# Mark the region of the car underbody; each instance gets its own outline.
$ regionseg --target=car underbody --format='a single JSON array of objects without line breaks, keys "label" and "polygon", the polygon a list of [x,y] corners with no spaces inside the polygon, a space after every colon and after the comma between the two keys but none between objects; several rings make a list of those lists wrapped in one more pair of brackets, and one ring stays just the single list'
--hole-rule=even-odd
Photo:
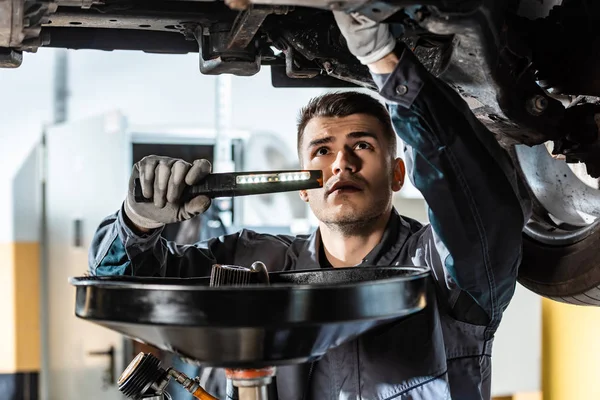
[{"label": "car underbody", "polygon": [[[122,49],[164,53],[199,52],[201,73],[208,74],[254,75],[264,65],[271,65],[273,86],[335,86],[354,85],[374,87],[368,71],[350,55],[329,11],[335,9],[357,12],[376,20],[384,20],[405,33],[401,36],[431,71],[449,83],[467,99],[478,118],[506,144],[519,143],[531,145],[554,141],[554,155],[566,158],[566,162],[584,162],[591,177],[600,177],[600,144],[598,132],[596,96],[600,96],[596,65],[600,62],[596,44],[600,38],[593,22],[600,17],[600,3],[583,0],[566,0],[553,8],[553,2],[480,0],[440,0],[404,1],[255,0],[202,1],[78,0],[37,1],[33,0],[0,0],[0,65],[6,67],[20,66],[23,52],[35,52],[40,47],[113,50]],[[524,15],[545,17],[532,19]]]},{"label": "car underbody", "polygon": [[272,84],[277,87],[374,87],[369,71],[350,54],[333,18],[331,10],[354,12],[391,24],[392,34],[404,41],[430,71],[453,87],[467,102],[478,119],[490,129],[519,165],[534,199],[534,217],[526,230],[526,236],[535,241],[537,250],[525,254],[525,258],[538,259],[546,254],[554,254],[546,263],[569,259],[570,249],[584,247],[586,270],[577,272],[579,283],[570,285],[574,272],[556,263],[561,273],[551,275],[535,266],[521,282],[539,293],[554,298],[584,294],[600,286],[600,258],[596,249],[600,238],[600,89],[600,2],[593,0],[206,0],[62,0],[48,1],[26,0],[0,0],[0,67],[19,67],[25,52],[35,52],[41,47],[110,50],[132,50],[156,53],[199,53],[199,67],[202,74],[230,74],[249,76],[257,73],[263,64],[271,66]]}]

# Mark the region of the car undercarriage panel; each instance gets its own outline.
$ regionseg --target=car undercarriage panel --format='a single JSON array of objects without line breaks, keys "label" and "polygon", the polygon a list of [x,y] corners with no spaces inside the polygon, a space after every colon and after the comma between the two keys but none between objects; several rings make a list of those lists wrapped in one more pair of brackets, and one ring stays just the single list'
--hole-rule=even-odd
[{"label": "car undercarriage panel", "polygon": [[303,86],[358,86],[375,88],[368,69],[351,56],[331,14],[332,9],[358,13],[379,21],[385,20],[430,71],[453,86],[470,105],[477,117],[506,145],[517,143],[532,145],[553,141],[554,153],[569,162],[584,162],[590,175],[600,177],[599,111],[596,96],[600,96],[599,62],[600,32],[596,27],[600,14],[600,3],[583,0],[557,0],[541,3],[530,0],[424,0],[420,2],[400,0],[227,0],[223,1],[131,0],[58,0],[53,2],[32,0],[0,0],[0,67],[18,67],[23,59],[23,52],[34,52],[41,47],[113,50],[119,49],[161,53],[199,53],[199,70],[205,74],[232,74],[246,76],[256,74],[264,64],[273,66],[273,84],[280,87]]}]

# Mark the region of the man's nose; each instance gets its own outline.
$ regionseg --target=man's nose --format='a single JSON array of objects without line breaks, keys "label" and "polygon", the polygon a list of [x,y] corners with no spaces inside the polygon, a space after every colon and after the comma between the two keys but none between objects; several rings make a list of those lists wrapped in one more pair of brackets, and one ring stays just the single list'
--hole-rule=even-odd
[{"label": "man's nose", "polygon": [[348,172],[353,173],[357,172],[359,168],[360,160],[352,152],[347,149],[343,149],[345,150],[340,150],[337,154],[333,164],[332,165],[332,171],[334,175],[339,174],[343,172]]}]

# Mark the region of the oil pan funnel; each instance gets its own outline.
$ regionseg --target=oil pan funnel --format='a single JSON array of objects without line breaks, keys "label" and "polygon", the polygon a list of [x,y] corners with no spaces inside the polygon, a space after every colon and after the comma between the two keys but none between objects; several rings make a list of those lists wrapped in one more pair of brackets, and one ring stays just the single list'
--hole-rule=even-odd
[{"label": "oil pan funnel", "polygon": [[260,283],[243,286],[224,286],[210,287],[210,278],[95,277],[78,277],[69,279],[76,288],[75,314],[79,317],[135,339],[207,366],[231,368],[255,368],[309,362],[322,357],[328,350],[383,324],[391,322],[422,310],[426,305],[428,291],[433,290],[429,270],[421,267],[352,267],[342,268],[268,273],[269,285]]}]

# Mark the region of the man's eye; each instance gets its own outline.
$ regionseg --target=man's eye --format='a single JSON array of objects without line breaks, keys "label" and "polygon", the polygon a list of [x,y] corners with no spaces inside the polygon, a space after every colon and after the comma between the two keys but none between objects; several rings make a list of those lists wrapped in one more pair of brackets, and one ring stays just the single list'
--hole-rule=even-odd
[{"label": "man's eye", "polygon": [[328,154],[328,149],[326,147],[322,147],[318,149],[317,149],[314,154],[317,156],[320,156]]},{"label": "man's eye", "polygon": [[360,149],[358,150],[367,149],[372,149],[372,147],[369,143],[365,142],[360,142],[355,145],[355,149]]}]

